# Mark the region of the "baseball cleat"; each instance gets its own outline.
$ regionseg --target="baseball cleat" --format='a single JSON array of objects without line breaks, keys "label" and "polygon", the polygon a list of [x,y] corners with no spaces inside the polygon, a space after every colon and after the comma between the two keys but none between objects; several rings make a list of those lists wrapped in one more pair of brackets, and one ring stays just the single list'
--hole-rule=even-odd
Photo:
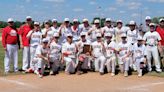
[{"label": "baseball cleat", "polygon": [[124,73],[124,77],[127,77],[128,76],[128,72],[126,70]]},{"label": "baseball cleat", "polygon": [[111,73],[112,78],[114,75],[115,77],[115,73]]}]

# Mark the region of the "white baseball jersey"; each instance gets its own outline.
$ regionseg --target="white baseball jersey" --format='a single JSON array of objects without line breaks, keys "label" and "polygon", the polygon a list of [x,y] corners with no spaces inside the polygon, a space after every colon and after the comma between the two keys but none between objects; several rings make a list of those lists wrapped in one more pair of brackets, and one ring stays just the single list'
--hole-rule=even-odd
[{"label": "white baseball jersey", "polygon": [[51,29],[54,33],[59,33],[59,28],[57,26],[56,28],[52,26]]},{"label": "white baseball jersey", "polygon": [[92,43],[92,53],[94,57],[99,57],[104,55],[103,51],[103,47],[101,42],[98,42],[96,41]]},{"label": "white baseball jersey", "polygon": [[102,28],[102,31],[104,34],[109,33],[113,35],[114,37],[115,33],[115,31],[111,26],[110,28],[106,26]]},{"label": "white baseball jersey", "polygon": [[116,43],[113,41],[112,41],[108,44],[106,40],[104,44],[106,51],[106,57],[109,57],[107,58],[114,56],[115,55],[114,50],[116,47]]},{"label": "white baseball jersey", "polygon": [[127,31],[130,29],[127,27],[122,27],[120,30],[117,26],[115,29],[114,27],[115,32],[116,40],[117,43],[121,42],[121,36],[120,38],[121,34],[127,34]]},{"label": "white baseball jersey", "polygon": [[127,33],[127,39],[128,43],[132,43],[133,44],[137,42],[138,32],[137,30],[132,30],[134,31],[128,30]]},{"label": "white baseball jersey", "polygon": [[83,26],[85,25],[84,24],[80,24],[82,25],[79,25],[79,27],[81,31],[81,32],[85,32],[87,35],[86,34],[86,39],[90,40],[91,37],[87,34],[88,32],[91,28],[90,24],[88,27]]},{"label": "white baseball jersey", "polygon": [[62,53],[67,52],[71,53],[71,54],[67,56],[70,58],[76,58],[76,50],[77,52],[76,44],[74,43],[68,44],[70,43],[66,42],[62,45]]},{"label": "white baseball jersey", "polygon": [[[32,30],[27,34],[27,38],[30,34],[32,34],[30,39],[30,46],[37,46],[40,45],[42,39],[42,33],[40,31],[37,31],[37,32],[35,31],[34,33]],[[33,33],[32,32],[33,32]]]},{"label": "white baseball jersey", "polygon": [[52,39],[54,32],[51,28],[47,29],[45,28],[41,30],[43,36],[44,35],[45,35],[47,30],[49,30],[47,33],[46,39],[47,37],[48,40]]},{"label": "white baseball jersey", "polygon": [[43,46],[41,45],[39,45],[36,50],[35,55],[36,58],[38,54],[39,55],[43,55],[44,57],[48,57],[48,56],[50,49],[48,48],[43,48]]},{"label": "white baseball jersey", "polygon": [[154,31],[153,32],[147,31],[149,32],[146,32],[143,38],[143,40],[145,40],[148,46],[149,45],[157,45],[157,42],[161,40],[161,38],[158,32]]},{"label": "white baseball jersey", "polygon": [[129,43],[124,43],[120,42],[118,45],[118,49],[122,51],[119,52],[119,56],[121,57],[127,55],[127,53],[131,51],[131,44]]},{"label": "white baseball jersey", "polygon": [[133,53],[133,54],[135,58],[135,59],[139,59],[145,57],[143,56],[147,54],[146,53],[145,50],[146,52],[145,48],[146,49],[145,45],[138,46],[137,42],[136,44],[135,42],[133,50],[132,49]]},{"label": "white baseball jersey", "polygon": [[80,35],[81,31],[79,27],[78,26],[75,30],[72,25],[71,28],[71,32],[73,36],[73,41],[77,41],[80,40]]},{"label": "white baseball jersey", "polygon": [[55,59],[59,59],[59,58],[61,54],[61,45],[60,45],[57,43],[53,41],[53,42],[50,43],[50,50],[49,57],[54,57]]},{"label": "white baseball jersey", "polygon": [[72,29],[71,31],[71,27],[66,27],[68,28],[65,27],[61,29],[62,28],[58,28],[62,30],[61,31],[61,35],[62,35],[60,40],[59,38],[59,43],[65,43],[66,41],[67,34],[71,33]]},{"label": "white baseball jersey", "polygon": [[87,40],[84,42],[80,40],[81,41],[79,41],[76,43],[78,48],[78,51],[81,53],[83,50],[84,45],[91,45],[91,42],[88,40]]},{"label": "white baseball jersey", "polygon": [[96,40],[96,35],[97,33],[101,33],[102,35],[102,31],[101,28],[96,28],[94,24],[94,26],[92,26],[92,28],[88,31],[92,33],[90,34],[91,40],[94,40],[92,41]]}]

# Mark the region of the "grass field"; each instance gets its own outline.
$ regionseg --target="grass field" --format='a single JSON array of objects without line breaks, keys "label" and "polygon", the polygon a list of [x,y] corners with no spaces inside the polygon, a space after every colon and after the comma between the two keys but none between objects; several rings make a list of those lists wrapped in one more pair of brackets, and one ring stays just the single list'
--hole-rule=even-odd
[{"label": "grass field", "polygon": [[[4,70],[4,57],[5,53],[3,48],[2,45],[1,40],[0,43],[0,76],[4,76],[4,72],[3,74]],[[164,77],[164,72],[160,73],[152,72],[145,75],[152,76]],[[19,50],[18,59],[19,64],[19,68],[21,68],[22,62],[22,50]],[[11,64],[11,72],[13,69],[13,64]],[[12,74],[8,74],[11,75],[16,75],[14,73],[10,73]],[[0,36],[1,38],[1,34],[0,32]],[[136,76],[136,73],[132,73],[135,74]],[[21,73],[16,73],[19,74]]]}]

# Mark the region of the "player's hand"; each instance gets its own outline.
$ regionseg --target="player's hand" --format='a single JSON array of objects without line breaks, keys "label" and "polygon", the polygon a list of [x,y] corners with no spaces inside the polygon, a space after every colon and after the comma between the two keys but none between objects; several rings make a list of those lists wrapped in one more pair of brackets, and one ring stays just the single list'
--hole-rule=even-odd
[{"label": "player's hand", "polygon": [[7,48],[4,48],[5,51],[7,51]]},{"label": "player's hand", "polygon": [[90,56],[90,53],[88,52],[86,52],[86,56]]},{"label": "player's hand", "polygon": [[48,58],[45,57],[44,60],[48,62],[49,61]]},{"label": "player's hand", "polygon": [[22,50],[24,47],[22,44],[21,46]]}]

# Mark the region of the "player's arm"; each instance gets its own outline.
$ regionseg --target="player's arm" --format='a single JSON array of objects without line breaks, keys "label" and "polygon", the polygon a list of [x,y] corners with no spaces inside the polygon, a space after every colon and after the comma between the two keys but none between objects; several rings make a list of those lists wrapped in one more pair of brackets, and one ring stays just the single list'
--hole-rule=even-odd
[{"label": "player's arm", "polygon": [[2,29],[2,44],[5,50],[7,51],[6,46],[6,42],[7,34],[5,29]]},{"label": "player's arm", "polygon": [[29,38],[31,38],[32,34],[34,31],[35,30],[30,30],[32,31],[29,31],[26,37]]}]

